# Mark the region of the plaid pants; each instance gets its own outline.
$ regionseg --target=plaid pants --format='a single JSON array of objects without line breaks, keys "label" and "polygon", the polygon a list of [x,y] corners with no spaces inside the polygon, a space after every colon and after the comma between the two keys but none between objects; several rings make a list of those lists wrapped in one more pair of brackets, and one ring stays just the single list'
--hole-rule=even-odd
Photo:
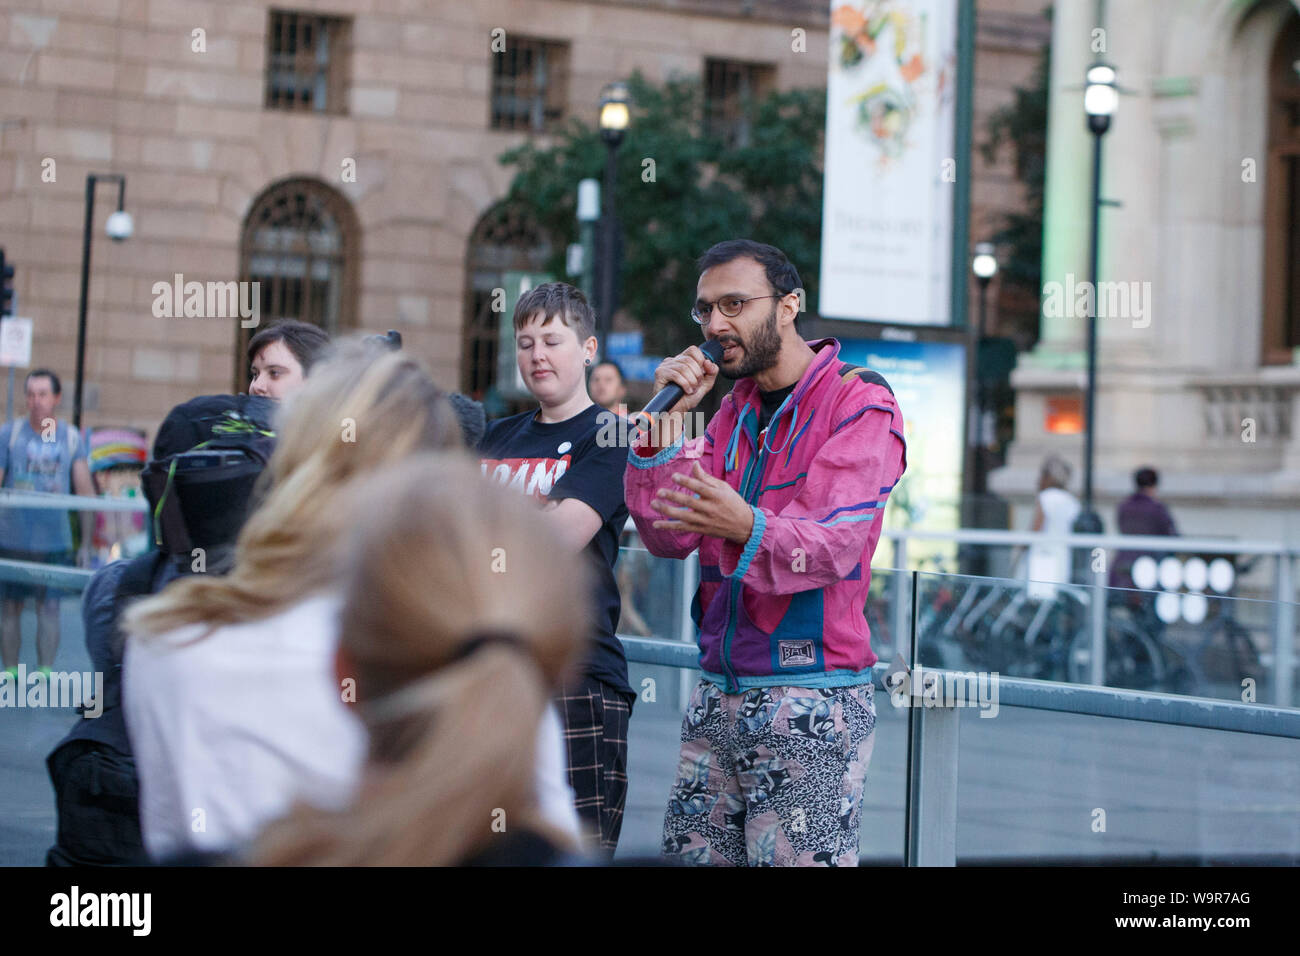
[{"label": "plaid pants", "polygon": [[627,791],[627,740],[630,706],[626,698],[609,685],[595,678],[585,676],[563,686],[556,700],[564,726],[568,778],[575,795],[575,808],[590,844],[606,858],[612,858],[620,834]]}]

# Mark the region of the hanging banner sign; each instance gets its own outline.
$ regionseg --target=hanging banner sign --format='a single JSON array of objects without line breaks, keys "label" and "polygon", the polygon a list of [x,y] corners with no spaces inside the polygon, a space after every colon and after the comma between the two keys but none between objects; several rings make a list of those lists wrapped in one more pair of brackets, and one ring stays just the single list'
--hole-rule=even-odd
[{"label": "hanging banner sign", "polygon": [[832,0],[824,176],[824,198],[819,313],[827,318],[937,325],[950,325],[954,192],[957,174],[955,148],[958,0]]}]

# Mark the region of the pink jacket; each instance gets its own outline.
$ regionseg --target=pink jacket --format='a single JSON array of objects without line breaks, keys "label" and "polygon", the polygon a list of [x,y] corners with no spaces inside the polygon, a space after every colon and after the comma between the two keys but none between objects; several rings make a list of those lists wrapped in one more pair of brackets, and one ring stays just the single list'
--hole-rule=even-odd
[{"label": "pink jacket", "polygon": [[[886,498],[905,470],[904,422],[891,390],[879,374],[839,361],[839,342],[829,338],[810,342],[816,357],[762,434],[757,431],[760,396],[752,378],[739,379],[702,436],[654,452],[640,439],[631,446],[625,478],[625,500],[647,550],[661,557],[682,558],[699,548],[700,585],[691,611],[699,631],[700,665],[705,677],[732,694],[746,688],[776,686],[830,687],[865,683],[876,660],[864,612],[870,581],[870,562],[880,535]],[[754,512],[753,532],[744,546],[717,537],[657,530],[652,523],[662,517],[649,505],[660,487],[676,487],[671,474],[690,471],[694,458],[708,474],[722,478],[749,502]]]}]

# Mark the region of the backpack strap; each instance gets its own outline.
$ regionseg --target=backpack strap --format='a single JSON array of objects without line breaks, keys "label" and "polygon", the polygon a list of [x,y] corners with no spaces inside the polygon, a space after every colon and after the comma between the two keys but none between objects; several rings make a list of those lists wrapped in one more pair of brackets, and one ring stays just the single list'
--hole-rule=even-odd
[{"label": "backpack strap", "polygon": [[894,394],[886,379],[878,373],[868,368],[856,366],[846,362],[841,364],[837,372],[842,384],[848,384],[852,378],[856,377],[869,384],[881,385],[892,395]]}]

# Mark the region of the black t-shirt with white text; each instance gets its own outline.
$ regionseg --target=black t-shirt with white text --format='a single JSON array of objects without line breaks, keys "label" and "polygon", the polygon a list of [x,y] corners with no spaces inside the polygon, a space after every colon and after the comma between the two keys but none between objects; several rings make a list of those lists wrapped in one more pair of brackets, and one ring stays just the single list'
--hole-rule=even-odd
[{"label": "black t-shirt with white text", "polygon": [[578,499],[598,513],[603,522],[584,551],[596,581],[594,604],[596,619],[594,643],[584,662],[583,672],[610,685],[632,700],[635,696],[629,685],[626,658],[616,632],[620,611],[620,597],[613,569],[618,556],[620,536],[628,518],[622,486],[628,450],[615,441],[602,448],[596,438],[609,413],[594,403],[578,414],[562,422],[544,423],[537,420],[534,410],[490,423],[478,451],[485,476],[496,483],[543,500]]}]

